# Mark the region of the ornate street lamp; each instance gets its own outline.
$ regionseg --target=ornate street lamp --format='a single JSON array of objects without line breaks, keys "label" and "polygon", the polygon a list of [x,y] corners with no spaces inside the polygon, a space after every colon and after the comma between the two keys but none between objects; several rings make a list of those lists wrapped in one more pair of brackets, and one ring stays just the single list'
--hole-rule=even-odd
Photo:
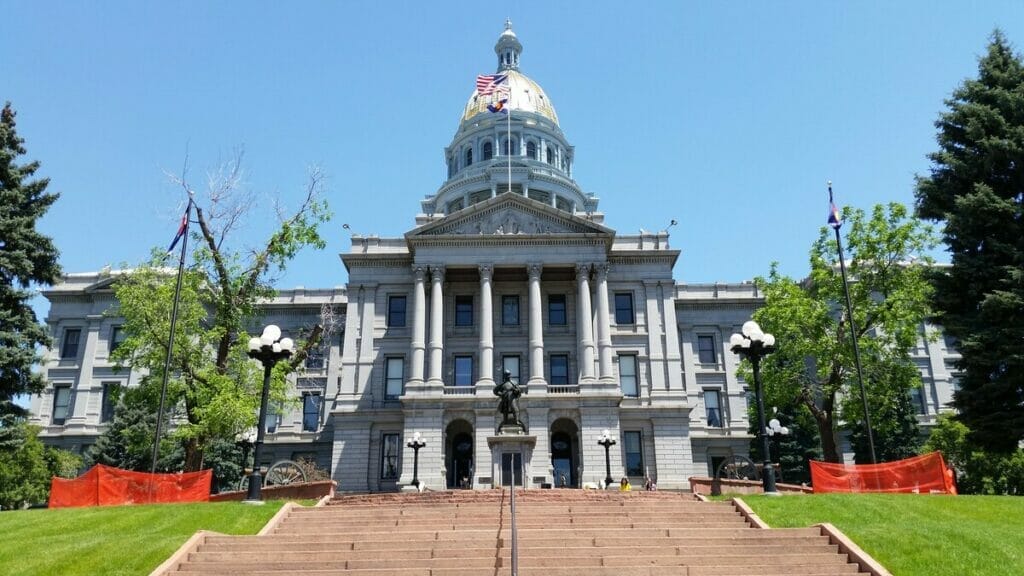
[{"label": "ornate street lamp", "polygon": [[781,457],[780,437],[789,435],[790,431],[788,427],[782,426],[778,418],[772,418],[768,423],[766,431],[767,435],[775,441],[776,447],[776,454],[778,455],[779,463],[779,477],[782,478]]},{"label": "ornate street lamp", "polygon": [[760,362],[765,355],[774,352],[775,339],[773,335],[764,333],[756,322],[750,321],[743,324],[741,334],[733,334],[730,339],[731,351],[747,358],[752,364],[759,424],[759,433],[763,443],[762,447],[764,456],[763,473],[763,481],[764,493],[768,495],[779,495],[776,489],[775,475],[770,456],[770,447],[766,425],[763,396],[760,380]]},{"label": "ornate street lamp", "polygon": [[261,336],[250,338],[248,345],[248,356],[261,362],[264,367],[264,375],[254,454],[253,469],[250,475],[247,496],[245,501],[249,503],[262,503],[261,490],[263,480],[260,467],[262,448],[264,443],[265,427],[269,392],[272,368],[280,361],[288,358],[292,355],[294,348],[294,341],[289,338],[281,338],[281,329],[277,326],[272,324],[265,327]]},{"label": "ornate street lamp", "polygon": [[598,444],[605,448],[606,471],[605,488],[611,486],[614,481],[611,475],[610,462],[610,446],[617,444],[616,440],[611,437],[608,429],[603,429],[601,438],[598,440]]},{"label": "ornate street lamp", "polygon": [[418,453],[420,449],[424,447],[427,444],[421,440],[421,433],[415,432],[412,440],[405,445],[414,450],[414,464],[413,477],[411,485],[419,489],[420,483],[418,476]]}]

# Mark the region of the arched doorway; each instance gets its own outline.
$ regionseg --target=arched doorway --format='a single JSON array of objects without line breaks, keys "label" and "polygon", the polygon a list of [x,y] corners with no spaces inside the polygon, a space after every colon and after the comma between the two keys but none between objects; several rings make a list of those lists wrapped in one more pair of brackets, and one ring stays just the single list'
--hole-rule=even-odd
[{"label": "arched doorway", "polygon": [[446,453],[447,485],[448,489],[461,488],[472,488],[474,468],[474,441],[470,424],[464,420],[455,420],[447,427],[446,442]]},{"label": "arched doorway", "polygon": [[579,466],[579,451],[578,428],[573,421],[566,419],[559,419],[552,424],[550,441],[551,457],[553,472],[553,483],[556,488],[570,488],[579,486],[578,470]]}]

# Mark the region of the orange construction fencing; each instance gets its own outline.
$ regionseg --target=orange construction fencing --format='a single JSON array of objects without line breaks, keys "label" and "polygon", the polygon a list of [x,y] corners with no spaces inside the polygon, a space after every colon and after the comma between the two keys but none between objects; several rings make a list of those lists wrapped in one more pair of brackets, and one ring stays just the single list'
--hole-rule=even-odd
[{"label": "orange construction fencing", "polygon": [[129,471],[97,464],[78,478],[72,479],[52,478],[49,508],[154,503],[209,501],[212,478],[212,470],[189,473],[167,474],[153,474]]},{"label": "orange construction fencing", "polygon": [[847,465],[812,461],[810,465],[813,489],[815,493],[837,492],[867,492],[956,494],[952,471],[947,468],[940,452],[934,452],[924,455],[887,463],[862,465]]}]

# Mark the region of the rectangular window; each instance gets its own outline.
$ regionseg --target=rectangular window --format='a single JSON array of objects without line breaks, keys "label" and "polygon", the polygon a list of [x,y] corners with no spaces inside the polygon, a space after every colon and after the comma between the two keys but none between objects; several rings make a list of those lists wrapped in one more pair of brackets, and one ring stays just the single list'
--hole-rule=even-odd
[{"label": "rectangular window", "polygon": [[520,324],[519,311],[519,295],[504,295],[502,298],[502,325],[507,326],[517,326]]},{"label": "rectangular window", "polygon": [[265,432],[268,434],[275,434],[282,420],[282,415],[283,409],[280,403],[273,402],[268,407],[267,416],[265,424],[266,425]]},{"label": "rectangular window", "polygon": [[323,397],[319,394],[303,394],[303,416],[302,427],[303,431],[314,432],[318,431],[320,420],[320,413]]},{"label": "rectangular window", "polygon": [[395,433],[385,433],[382,435],[381,454],[381,467],[380,478],[386,480],[398,480],[399,434]]},{"label": "rectangular window", "polygon": [[715,347],[715,340],[713,335],[698,335],[697,339],[698,343],[698,356],[700,364],[715,364],[717,361],[717,357]]},{"label": "rectangular window", "polygon": [[520,383],[520,357],[517,355],[510,355],[506,356],[503,356],[502,361],[503,371],[508,371],[512,382],[518,384]]},{"label": "rectangular window", "polygon": [[388,297],[388,304],[387,327],[402,327],[406,326],[406,296],[402,295],[393,295]]},{"label": "rectangular window", "polygon": [[710,427],[723,427],[720,403],[720,392],[717,390],[704,390],[704,400],[707,424]]},{"label": "rectangular window", "polygon": [[54,399],[52,415],[52,424],[57,425],[63,425],[67,418],[70,406],[71,392],[71,387],[66,385],[64,386],[54,386]]},{"label": "rectangular window", "polygon": [[568,373],[568,356],[563,354],[552,354],[549,359],[550,367],[550,379],[549,383],[553,385],[565,385],[569,384]]},{"label": "rectangular window", "polygon": [[472,295],[460,295],[455,297],[455,326],[473,326],[473,299]]},{"label": "rectangular window", "polygon": [[113,419],[115,407],[119,396],[120,386],[120,382],[104,382],[102,385],[102,395],[101,414],[100,423],[106,423]]},{"label": "rectangular window", "polygon": [[315,346],[310,348],[304,361],[304,367],[308,370],[321,370],[325,368],[325,346],[322,340]]},{"label": "rectangular window", "polygon": [[566,325],[567,321],[566,310],[566,296],[563,294],[552,294],[548,296],[548,321],[549,325]]},{"label": "rectangular window", "polygon": [[60,355],[61,359],[72,359],[77,358],[80,338],[81,330],[77,328],[69,328],[65,330]]},{"label": "rectangular window", "polygon": [[125,341],[125,334],[122,326],[113,326],[111,329],[111,333],[109,345],[109,351],[111,354]]},{"label": "rectangular window", "polygon": [[624,396],[631,397],[639,397],[639,390],[637,376],[637,360],[636,355],[630,354],[623,354],[618,356],[619,368],[620,388]]},{"label": "rectangular window", "polygon": [[396,399],[403,394],[404,382],[404,358],[398,357],[386,358],[385,375],[385,395],[386,399]]},{"label": "rectangular window", "polygon": [[924,395],[923,388],[919,386],[914,386],[910,391],[911,400],[914,407],[918,414],[927,414],[927,408]]},{"label": "rectangular window", "polygon": [[473,385],[473,356],[455,356],[455,386],[469,386]]},{"label": "rectangular window", "polygon": [[615,293],[614,302],[615,300],[615,320],[617,325],[630,325],[635,323],[634,315],[633,296],[632,292]]},{"label": "rectangular window", "polygon": [[624,431],[623,436],[625,459],[625,470],[627,476],[645,476],[644,470],[642,448],[642,436],[640,431]]}]

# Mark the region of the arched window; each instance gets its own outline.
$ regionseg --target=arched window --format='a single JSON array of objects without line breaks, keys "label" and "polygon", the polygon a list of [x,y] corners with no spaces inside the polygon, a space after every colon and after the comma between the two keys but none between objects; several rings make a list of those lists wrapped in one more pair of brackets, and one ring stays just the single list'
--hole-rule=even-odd
[{"label": "arched window", "polygon": [[485,160],[490,160],[493,156],[493,144],[489,141],[484,143],[483,148],[483,153],[482,160],[487,161]]},{"label": "arched window", "polygon": [[545,161],[549,164],[554,164],[555,160],[554,150],[549,146],[547,146],[545,152]]},{"label": "arched window", "polygon": [[468,166],[472,165],[473,161],[473,153],[471,148],[470,148],[466,150],[465,157],[465,165]]},{"label": "arched window", "polygon": [[517,155],[517,150],[516,142],[514,139],[512,140],[505,139],[503,142],[503,153],[506,155]]},{"label": "arched window", "polygon": [[536,161],[537,157],[537,152],[536,145],[533,141],[528,142],[526,147],[527,157]]}]

